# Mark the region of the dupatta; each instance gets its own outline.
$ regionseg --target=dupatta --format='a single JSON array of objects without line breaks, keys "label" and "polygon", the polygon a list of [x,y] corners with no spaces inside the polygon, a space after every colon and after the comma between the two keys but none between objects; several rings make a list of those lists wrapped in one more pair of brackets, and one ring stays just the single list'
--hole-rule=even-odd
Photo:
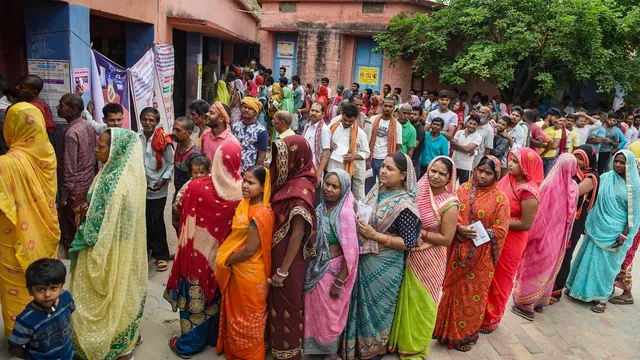
[{"label": "dupatta", "polygon": [[[585,201],[590,202],[586,212],[589,212],[594,205],[597,197],[599,182],[599,174],[597,170],[597,158],[595,149],[589,145],[584,144],[578,147],[573,151],[573,155],[579,155],[582,157],[585,169],[583,172],[578,166],[576,175],[580,182],[589,177],[593,183],[593,190],[587,193],[582,195],[580,204],[584,204]],[[583,210],[583,206],[579,206],[575,218],[579,219]]]},{"label": "dupatta", "polygon": [[304,258],[315,255],[316,220],[315,213],[315,193],[317,186],[317,178],[316,171],[312,158],[311,148],[304,137],[297,135],[293,135],[285,138],[274,140],[272,150],[272,162],[270,166],[273,191],[272,207],[276,215],[275,230],[273,237],[272,247],[277,246],[289,233],[291,221],[295,215],[301,215],[304,219],[311,226],[311,230],[302,241]]},{"label": "dupatta", "polygon": [[351,180],[349,174],[340,168],[326,173],[325,180],[331,175],[335,175],[339,178],[341,189],[341,197],[332,211],[333,216],[327,222],[327,211],[324,194],[316,210],[316,217],[318,221],[316,239],[316,256],[311,258],[307,267],[303,290],[305,294],[311,292],[325,274],[331,263],[331,258],[329,244],[329,237],[332,227],[342,248],[344,258],[348,268],[348,274],[344,284],[349,288],[354,280],[358,262],[357,221],[354,199],[351,189]]},{"label": "dupatta", "polygon": [[13,226],[21,230],[8,229],[7,237],[12,231],[16,243],[6,244],[13,247],[22,272],[34,261],[41,258],[56,258],[60,234],[56,204],[57,181],[56,172],[57,161],[54,150],[48,139],[45,121],[39,109],[25,102],[20,102],[11,106],[7,112],[3,130],[5,142],[9,148],[8,152],[0,157],[0,217],[6,216]]},{"label": "dupatta", "polygon": [[220,80],[218,81],[217,90],[215,101],[218,101],[228,106],[229,106],[231,100],[227,85],[225,81],[224,80]]},{"label": "dupatta", "polygon": [[278,109],[286,111],[292,114],[294,113],[294,111],[293,94],[290,88],[286,87],[282,90],[284,95],[282,100],[279,104]]},{"label": "dupatta", "polygon": [[[381,191],[384,187],[379,180],[366,196],[364,204],[373,209],[369,223],[378,233],[385,233],[392,225],[399,214],[407,208],[420,220],[420,213],[416,204],[415,192],[416,184],[416,178],[414,166],[407,166],[407,177],[405,181],[406,190],[397,191],[380,201],[378,199]],[[359,250],[360,254],[379,254],[379,249],[378,242],[367,239],[360,235],[359,238],[360,248]],[[421,221],[416,223],[418,235],[422,226]],[[407,160],[407,164],[412,164],[411,159],[408,155],[403,153]]]},{"label": "dupatta", "polygon": [[507,197],[518,202],[518,207],[521,200],[521,192],[526,191],[532,194],[539,203],[540,201],[539,185],[544,181],[543,166],[542,160],[535,150],[528,148],[517,148],[508,155],[509,162],[514,156],[520,165],[523,174],[527,182],[521,184],[517,184],[516,177],[509,173],[499,181],[498,186],[505,194],[514,194]]},{"label": "dupatta", "polygon": [[324,107],[325,111],[328,107],[328,90],[324,85],[320,85],[317,92],[316,96],[315,101],[320,102],[324,105]]}]

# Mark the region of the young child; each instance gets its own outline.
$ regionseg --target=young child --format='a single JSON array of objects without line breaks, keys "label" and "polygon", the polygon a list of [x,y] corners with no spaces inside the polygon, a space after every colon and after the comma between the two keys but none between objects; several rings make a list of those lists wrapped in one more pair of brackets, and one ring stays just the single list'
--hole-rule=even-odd
[{"label": "young child", "polygon": [[186,189],[191,181],[196,179],[203,178],[210,175],[211,163],[207,157],[203,155],[198,155],[200,156],[195,156],[188,160],[188,165],[190,180],[185,183],[180,190],[176,196],[175,201],[173,204],[173,215],[179,217],[181,212],[182,202],[182,198]]},{"label": "young child", "polygon": [[60,260],[44,258],[33,262],[27,269],[25,274],[27,290],[34,299],[17,318],[14,328],[8,340],[9,349],[12,356],[29,360],[33,359],[70,360],[74,357],[71,343],[71,314],[76,308],[70,292],[63,290],[66,274],[66,268]]}]

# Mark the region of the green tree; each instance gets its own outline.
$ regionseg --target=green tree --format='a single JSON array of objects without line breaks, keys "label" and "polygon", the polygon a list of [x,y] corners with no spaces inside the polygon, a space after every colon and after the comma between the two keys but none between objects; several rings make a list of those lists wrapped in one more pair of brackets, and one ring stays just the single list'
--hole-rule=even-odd
[{"label": "green tree", "polygon": [[553,95],[557,89],[565,89],[571,85],[579,85],[593,79],[601,92],[613,92],[619,85],[627,94],[626,101],[636,103],[640,92],[640,63],[636,51],[640,42],[640,2],[636,0],[448,0],[445,5],[435,7],[432,13],[398,14],[387,25],[387,33],[375,36],[378,48],[393,65],[399,56],[413,59],[414,70],[426,74],[438,72],[442,83],[459,84],[478,79],[492,82],[501,90],[503,99],[511,100],[513,96],[534,90],[541,95]]}]

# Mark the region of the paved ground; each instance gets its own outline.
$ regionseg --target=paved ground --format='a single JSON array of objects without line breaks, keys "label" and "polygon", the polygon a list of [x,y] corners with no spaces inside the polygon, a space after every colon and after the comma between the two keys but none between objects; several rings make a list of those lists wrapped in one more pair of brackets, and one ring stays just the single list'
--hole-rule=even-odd
[{"label": "paved ground", "polygon": [[[604,314],[596,314],[590,311],[591,306],[565,297],[561,302],[546,309],[544,314],[536,314],[535,322],[529,322],[507,311],[498,330],[489,335],[481,335],[477,345],[467,353],[450,350],[433,340],[429,359],[626,359],[640,359],[640,286],[636,286],[634,294],[638,302],[634,305],[618,306],[609,304]],[[135,350],[135,355],[138,360],[180,359],[167,347],[168,338],[179,333],[178,315],[172,312],[168,304],[162,297],[167,278],[169,273],[156,273],[155,265],[151,264],[149,271],[150,278],[148,300],[141,326],[145,342]],[[224,356],[217,356],[214,348],[207,348],[204,352],[191,359],[198,360],[224,359]],[[176,237],[170,221],[169,206],[166,214],[170,250],[175,251]],[[0,360],[10,359],[4,339],[0,343]],[[640,265],[634,271],[635,278],[640,280]],[[387,355],[383,359],[398,359],[396,355]]]}]

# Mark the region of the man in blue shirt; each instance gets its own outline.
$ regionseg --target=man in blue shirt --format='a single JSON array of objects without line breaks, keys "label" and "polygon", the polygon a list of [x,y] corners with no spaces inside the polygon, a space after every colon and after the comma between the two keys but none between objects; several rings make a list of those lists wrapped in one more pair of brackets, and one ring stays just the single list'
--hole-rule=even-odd
[{"label": "man in blue shirt", "polygon": [[426,174],[428,166],[433,159],[439,156],[449,156],[449,140],[440,132],[444,126],[444,120],[439,117],[434,117],[431,121],[431,126],[430,131],[425,133],[423,149],[419,160],[421,167],[420,174]]}]

